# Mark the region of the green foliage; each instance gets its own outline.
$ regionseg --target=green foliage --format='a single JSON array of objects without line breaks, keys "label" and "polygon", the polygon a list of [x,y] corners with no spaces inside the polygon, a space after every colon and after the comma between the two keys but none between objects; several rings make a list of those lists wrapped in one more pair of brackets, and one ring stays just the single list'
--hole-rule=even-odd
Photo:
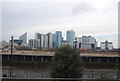
[{"label": "green foliage", "polygon": [[53,78],[81,78],[82,76],[83,62],[81,56],[80,58],[80,54],[79,50],[72,48],[68,46],[66,46],[59,48],[56,52],[54,57],[53,58],[53,63],[52,67],[51,74]]}]

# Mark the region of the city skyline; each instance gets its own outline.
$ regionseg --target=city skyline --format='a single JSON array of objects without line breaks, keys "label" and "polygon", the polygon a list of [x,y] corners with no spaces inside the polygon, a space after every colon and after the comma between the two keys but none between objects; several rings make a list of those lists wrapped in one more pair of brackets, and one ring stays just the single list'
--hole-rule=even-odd
[{"label": "city skyline", "polygon": [[[118,12],[117,14],[118,10],[117,4],[118,6],[118,0],[104,0],[98,1],[90,0],[92,1],[87,0],[71,1],[73,0],[67,1],[69,0],[62,1],[64,0],[58,1],[60,0],[56,1],[52,0],[51,2],[47,0],[45,1],[40,1],[42,0],[37,1],[33,1],[29,2],[28,0],[24,0],[27,2],[21,1],[18,2],[13,0],[12,2],[2,2],[2,11],[3,17],[2,15],[3,20],[2,33],[2,39],[5,40],[9,40],[11,34],[17,37],[23,33],[26,32],[28,32],[28,37],[30,38],[34,38],[33,33],[38,32],[45,33],[49,32],[53,33],[55,31],[62,31],[64,39],[65,37],[66,39],[66,31],[69,30],[73,29],[76,33],[76,36],[90,35],[96,38],[98,42],[100,42],[106,40],[106,39],[113,42],[114,46],[114,47],[118,47],[118,16],[117,18]],[[30,3],[33,2],[35,3]]]},{"label": "city skyline", "polygon": [[[89,44],[95,44],[95,49],[97,47],[101,47],[101,43],[105,41],[112,42],[113,42],[113,48],[117,48],[115,47],[114,46],[114,42],[106,39],[107,40],[103,40],[99,42],[98,43],[97,39],[90,35],[86,36],[85,35],[81,36],[75,36],[75,31],[73,30],[67,30],[66,33],[66,39],[63,37],[62,32],[63,31],[57,31],[50,33],[51,32],[46,33],[42,33],[38,32],[34,33],[34,37],[32,38],[28,38],[27,34],[28,36],[27,32],[24,33],[18,37],[17,38],[13,36],[15,41],[17,42],[18,40],[20,42],[22,40],[23,41],[22,45],[29,45],[29,40],[35,41],[39,41],[42,43],[38,44],[38,46],[47,47],[61,47],[62,43],[62,42],[67,41],[69,42],[70,46],[74,46],[72,45],[75,41],[75,38],[77,38],[78,45],[76,46],[79,47],[80,47],[79,43],[85,43],[83,44],[87,43],[85,44],[89,43],[87,44],[91,43]],[[23,37],[23,39],[19,39],[21,38],[19,37]],[[25,44],[24,41],[27,41]],[[50,43],[53,42],[54,42],[54,44]],[[46,44],[41,44],[44,43]],[[84,42],[83,40],[84,38]],[[10,41],[9,39],[8,41]],[[96,41],[96,45],[95,43]],[[90,42],[87,42],[88,41]]]}]

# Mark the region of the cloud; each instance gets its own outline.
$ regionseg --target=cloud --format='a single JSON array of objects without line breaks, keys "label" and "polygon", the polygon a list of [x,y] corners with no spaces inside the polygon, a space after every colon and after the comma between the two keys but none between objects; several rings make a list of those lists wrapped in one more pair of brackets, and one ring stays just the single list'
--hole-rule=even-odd
[{"label": "cloud", "polygon": [[[52,2],[48,1],[48,0],[35,2],[31,0],[29,0],[33,2],[28,2],[30,1],[26,0],[22,2],[19,0],[19,2],[14,2],[16,1],[10,2],[3,2],[3,7],[2,5],[3,10],[2,15],[3,20],[2,21],[3,33],[3,37],[5,40],[9,40],[9,36],[12,34],[14,34],[16,38],[17,37],[23,33],[27,31],[30,36],[33,36],[34,32],[42,32],[40,33],[54,32],[57,30],[58,30],[62,31],[64,36],[67,34],[65,34],[66,30],[72,29],[75,30],[77,36],[88,35],[99,36],[103,36],[103,38],[104,40],[104,36],[102,35],[113,34],[118,30],[117,27],[118,22],[116,21],[118,20],[117,15],[117,7],[111,8],[112,0],[100,0],[102,1],[94,0],[74,0],[67,1],[69,0],[62,1],[64,0],[58,1],[52,0]],[[106,5],[107,3],[107,7]]]},{"label": "cloud", "polygon": [[56,3],[57,4],[51,3],[41,3],[37,2],[39,3],[35,2],[34,3],[28,2],[18,2],[20,3],[14,2],[7,2],[3,3],[3,13],[2,11],[3,17],[3,25],[4,29],[7,29],[9,25],[10,28],[11,26],[10,30],[15,29],[27,27],[37,25],[50,24],[51,22],[51,20],[55,20],[56,19],[68,17],[71,9],[69,8],[70,6],[69,4],[63,3],[58,3],[60,4]]},{"label": "cloud", "polygon": [[90,4],[85,2],[80,2],[82,3],[77,3],[73,5],[73,10],[72,11],[73,15],[76,15],[83,14],[87,12],[89,13],[90,12],[98,10]]}]

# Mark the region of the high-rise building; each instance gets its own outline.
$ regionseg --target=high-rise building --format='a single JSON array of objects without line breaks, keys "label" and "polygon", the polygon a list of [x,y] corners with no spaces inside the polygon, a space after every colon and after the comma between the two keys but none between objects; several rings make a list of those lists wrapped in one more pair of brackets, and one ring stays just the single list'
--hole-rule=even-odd
[{"label": "high-rise building", "polygon": [[41,47],[40,46],[40,40],[38,39],[29,39],[29,43],[28,43],[30,47],[37,48]]},{"label": "high-rise building", "polygon": [[38,31],[36,34],[35,32],[35,38],[37,39],[41,39],[41,35]]},{"label": "high-rise building", "polygon": [[52,43],[52,34],[51,33],[47,33],[45,36],[45,47],[47,48],[51,48],[51,43],[52,45],[51,41]]},{"label": "high-rise building", "polygon": [[78,38],[77,47],[81,49],[90,49],[91,50],[96,49],[97,45],[97,42],[95,38],[90,36],[83,36]]},{"label": "high-rise building", "polygon": [[42,33],[41,35],[38,31],[36,34],[35,32],[35,39],[39,39],[40,41],[40,46],[38,47],[42,48]]},{"label": "high-rise building", "polygon": [[113,46],[112,42],[108,42],[107,39],[105,42],[101,42],[101,46],[100,44],[101,50],[113,50]]},{"label": "high-rise building", "polygon": [[36,39],[40,39],[40,47],[43,48],[51,48],[51,33],[44,34],[36,33],[35,35]]},{"label": "high-rise building", "polygon": [[41,47],[44,48],[45,48],[45,34],[41,34]]},{"label": "high-rise building", "polygon": [[56,32],[52,34],[51,39],[51,46],[52,48],[61,47],[62,45],[62,38],[63,40],[62,36],[62,32],[60,31],[56,31]]},{"label": "high-rise building", "polygon": [[24,45],[28,44],[27,43],[27,32],[25,33],[18,38],[21,40],[22,40]]},{"label": "high-rise building", "polygon": [[52,40],[51,38],[52,42],[51,47],[54,48],[58,47],[57,46],[57,34],[55,33],[52,34]]},{"label": "high-rise building", "polygon": [[74,41],[75,37],[75,32],[73,30],[69,30],[68,32],[67,30],[67,36],[66,40],[68,40],[70,44],[70,46],[73,46]]},{"label": "high-rise building", "polygon": [[62,32],[60,31],[56,31],[57,37],[57,46],[60,47],[62,46]]}]

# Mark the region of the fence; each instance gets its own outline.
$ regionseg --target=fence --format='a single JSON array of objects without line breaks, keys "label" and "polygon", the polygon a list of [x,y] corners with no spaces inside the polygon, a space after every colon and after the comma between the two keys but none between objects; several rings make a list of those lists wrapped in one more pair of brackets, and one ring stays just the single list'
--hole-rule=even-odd
[{"label": "fence", "polygon": [[[21,56],[19,59],[15,59],[16,58],[14,55],[14,59],[11,60],[10,59],[9,60],[10,56],[3,56],[3,79],[6,81],[8,81],[9,78],[9,81],[14,79],[22,79],[22,78],[29,81],[34,81],[35,79],[35,81],[39,80],[44,81],[42,80],[47,81],[55,81],[66,80],[70,80],[70,79],[64,79],[58,78],[60,79],[56,78],[58,79],[54,78],[51,78],[50,73],[51,60],[52,58],[51,59],[47,57],[41,56],[35,56],[34,59],[32,59],[33,57],[26,56],[26,58]],[[102,61],[96,62],[95,61],[96,58],[91,58],[91,59],[89,62],[88,59],[89,58],[88,56],[86,60],[86,57],[83,57],[85,63],[84,64],[85,68],[83,72],[83,79],[76,79],[79,81],[118,81],[120,77],[120,66],[119,68],[120,64],[120,58],[116,57],[118,58],[112,58],[109,59],[109,62],[104,62],[104,58],[100,60]],[[19,60],[21,59],[27,59],[25,60]],[[72,80],[74,79],[71,79],[71,81]],[[112,59],[111,61],[110,59]],[[114,61],[112,60],[115,59],[114,60]],[[112,61],[114,62],[110,62]],[[76,80],[75,78],[74,80]],[[19,80],[21,81],[23,80]],[[10,78],[11,77],[13,78]]]}]

